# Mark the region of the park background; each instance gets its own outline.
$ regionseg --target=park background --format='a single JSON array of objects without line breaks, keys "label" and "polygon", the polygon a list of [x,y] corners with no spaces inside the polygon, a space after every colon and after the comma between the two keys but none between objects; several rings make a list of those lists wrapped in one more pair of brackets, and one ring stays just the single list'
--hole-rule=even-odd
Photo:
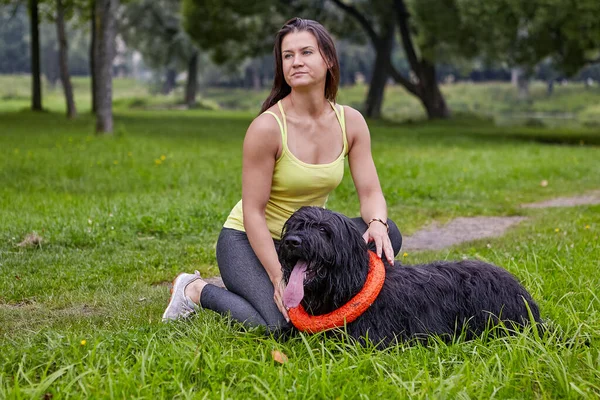
[{"label": "park background", "polygon": [[[597,398],[600,394],[600,300],[598,296],[600,259],[600,150],[600,3],[595,0],[406,0],[348,1],[326,0],[268,1],[130,0],[0,1],[0,398],[132,397],[231,398]],[[432,224],[442,225],[466,217],[525,217],[501,237],[483,238],[438,250],[401,252],[397,258],[407,265],[439,259],[478,258],[504,267],[520,279],[538,302],[550,329],[540,338],[534,330],[508,337],[396,346],[386,352],[316,335],[279,341],[207,311],[187,322],[160,324],[171,280],[178,272],[198,269],[207,278],[219,274],[213,249],[222,223],[241,194],[241,147],[245,130],[269,92],[273,71],[272,48],[274,34],[289,17],[297,15],[321,21],[334,35],[342,68],[338,102],[360,109],[370,125],[374,158],[391,215],[407,238]],[[358,216],[358,202],[348,170],[342,183],[330,196],[328,208]],[[524,204],[584,194],[593,201],[575,206],[528,208]]]}]

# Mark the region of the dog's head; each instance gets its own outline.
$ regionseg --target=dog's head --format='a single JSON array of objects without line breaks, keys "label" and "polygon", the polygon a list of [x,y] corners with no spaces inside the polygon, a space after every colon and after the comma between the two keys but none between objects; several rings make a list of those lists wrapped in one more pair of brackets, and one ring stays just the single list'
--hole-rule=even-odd
[{"label": "dog's head", "polygon": [[368,257],[367,246],[361,233],[353,222],[345,216],[319,207],[302,207],[291,216],[284,226],[283,233],[278,252],[283,271],[283,277],[287,285],[284,295],[284,301],[288,307],[295,307],[301,302],[308,312],[317,315],[329,312],[340,307],[362,288],[368,271]]}]

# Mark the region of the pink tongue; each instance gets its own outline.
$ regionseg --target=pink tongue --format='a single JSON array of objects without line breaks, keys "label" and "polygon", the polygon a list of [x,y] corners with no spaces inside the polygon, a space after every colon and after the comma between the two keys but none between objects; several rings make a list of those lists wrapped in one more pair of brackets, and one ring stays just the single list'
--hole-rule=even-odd
[{"label": "pink tongue", "polygon": [[284,291],[283,296],[283,301],[285,306],[289,308],[293,308],[298,306],[303,298],[304,294],[304,277],[307,266],[307,263],[304,261],[298,261],[294,267],[291,274],[287,285]]}]

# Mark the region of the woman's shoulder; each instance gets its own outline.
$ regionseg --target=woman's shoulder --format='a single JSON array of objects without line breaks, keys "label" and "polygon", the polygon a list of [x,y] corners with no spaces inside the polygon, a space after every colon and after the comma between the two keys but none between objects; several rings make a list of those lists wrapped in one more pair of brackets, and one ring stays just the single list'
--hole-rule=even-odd
[{"label": "woman's shoulder", "polygon": [[350,123],[349,125],[355,123],[364,122],[365,120],[363,116],[359,111],[352,107],[347,105],[340,105],[340,107],[343,107],[346,121]]},{"label": "woman's shoulder", "polygon": [[244,152],[248,151],[263,155],[271,154],[275,157],[280,153],[282,145],[282,136],[281,129],[278,122],[273,115],[265,112],[260,114],[255,118],[247,129],[244,141]]},{"label": "woman's shoulder", "polygon": [[[252,133],[254,135],[267,136],[271,136],[276,133],[276,134],[280,134],[280,129],[279,122],[281,120],[280,116],[275,113],[275,109],[271,108],[262,113],[255,118],[251,123],[248,129],[248,133]],[[276,119],[273,114],[277,115],[279,121]]]},{"label": "woman's shoulder", "polygon": [[348,138],[349,143],[352,144],[356,138],[366,135],[368,136],[369,132],[367,124],[365,119],[361,113],[357,110],[350,106],[344,105],[344,116],[346,129],[346,133]]}]

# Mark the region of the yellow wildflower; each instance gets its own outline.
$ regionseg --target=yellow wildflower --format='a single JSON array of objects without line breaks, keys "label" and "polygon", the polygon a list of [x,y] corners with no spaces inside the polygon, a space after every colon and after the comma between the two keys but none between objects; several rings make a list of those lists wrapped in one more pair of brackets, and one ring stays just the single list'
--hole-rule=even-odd
[{"label": "yellow wildflower", "polygon": [[80,344],[81,346],[85,346],[87,342],[84,338],[83,340],[81,340]]}]

